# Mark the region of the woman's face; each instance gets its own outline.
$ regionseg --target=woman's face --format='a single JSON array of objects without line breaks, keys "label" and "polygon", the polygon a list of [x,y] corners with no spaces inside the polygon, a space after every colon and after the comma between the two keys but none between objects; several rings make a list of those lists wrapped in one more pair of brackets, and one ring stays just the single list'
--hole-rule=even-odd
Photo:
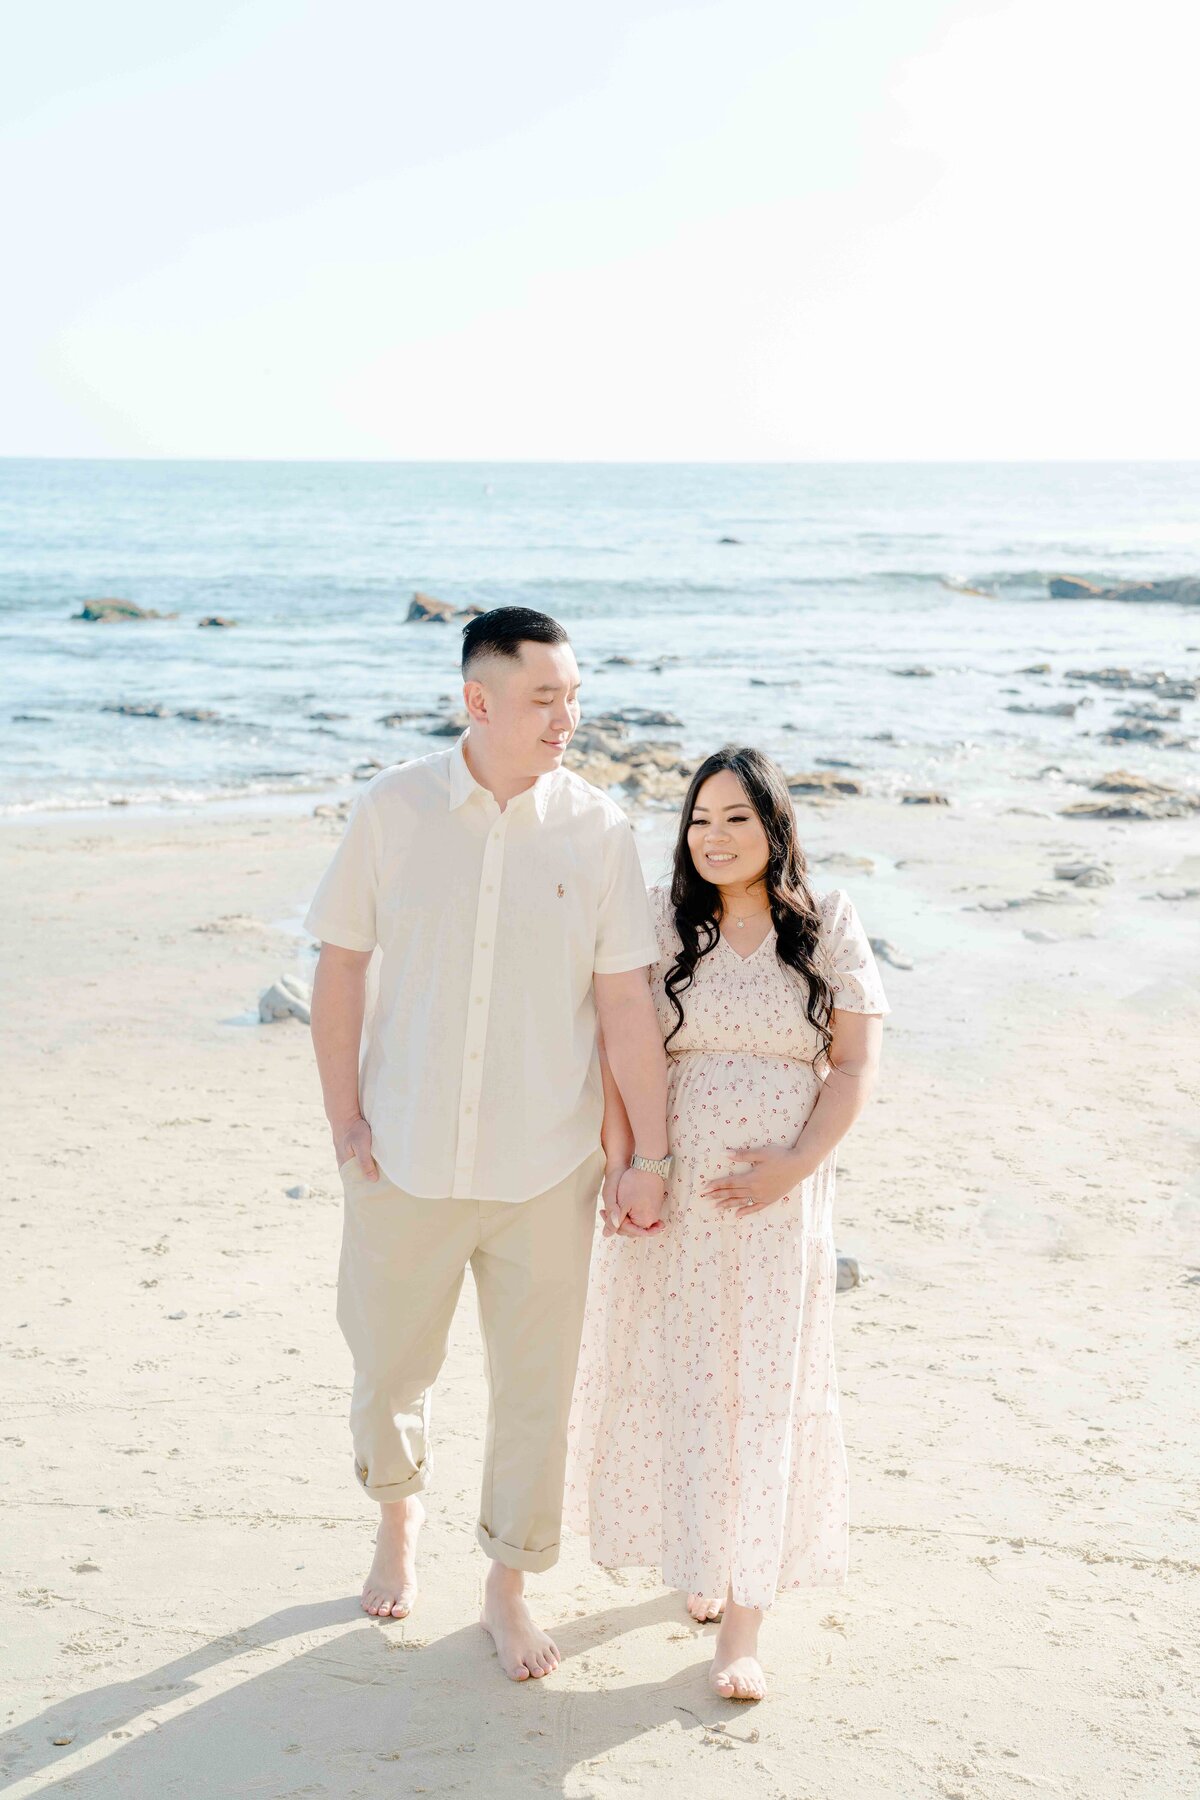
[{"label": "woman's face", "polygon": [[743,889],[764,874],[770,857],[767,833],[736,775],[730,770],[719,770],[704,781],[698,790],[687,829],[687,843],[695,868],[704,879],[722,888]]}]

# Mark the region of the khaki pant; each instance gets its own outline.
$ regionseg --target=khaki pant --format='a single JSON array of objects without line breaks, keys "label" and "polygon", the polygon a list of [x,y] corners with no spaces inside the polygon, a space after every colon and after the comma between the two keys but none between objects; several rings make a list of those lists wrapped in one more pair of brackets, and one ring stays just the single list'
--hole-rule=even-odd
[{"label": "khaki pant", "polygon": [[475,1280],[489,1385],[489,1411],[477,1537],[487,1555],[517,1570],[540,1571],[553,1565],[559,1553],[568,1417],[578,1356],[604,1154],[598,1149],[557,1186],[524,1202],[480,1202],[453,1197],[431,1201],[409,1195],[383,1176],[370,1183],[352,1159],[341,1167],[345,1198],[336,1316],[353,1356],[355,1373],[350,1418],[358,1481],[373,1499],[387,1504],[423,1489],[431,1465],[429,1437],[430,1393],[446,1354],[449,1330],[469,1260]]}]

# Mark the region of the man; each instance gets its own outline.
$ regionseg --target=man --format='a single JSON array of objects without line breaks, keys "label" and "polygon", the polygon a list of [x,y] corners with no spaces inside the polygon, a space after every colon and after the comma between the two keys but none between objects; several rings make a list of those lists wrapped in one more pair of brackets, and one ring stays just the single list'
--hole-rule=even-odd
[{"label": "man", "polygon": [[[610,1219],[628,1235],[660,1228],[666,1168],[666,1062],[646,973],[657,954],[652,914],[629,821],[605,794],[561,765],[580,716],[578,667],[564,628],[543,613],[506,606],[476,618],[464,630],[462,669],[469,726],[451,748],[382,771],[365,786],[304,922],[322,944],[312,997],[313,1043],[345,1197],[337,1314],[356,1366],[350,1417],[358,1482],[382,1508],[374,1560],[363,1590],[362,1607],[375,1616],[405,1617],[416,1595],[415,1550],[429,1459],[429,1403],[468,1260],[477,1285],[490,1402],[477,1539],[491,1560],[481,1620],[510,1679],[539,1678],[558,1666],[558,1649],[533,1622],[523,1596],[524,1574],[549,1568],[558,1558],[567,1426],[601,1178]],[[630,1168],[604,1171],[598,1016],[609,1068],[632,1122],[636,1152]],[[379,946],[377,999],[364,1033],[367,964]]]}]

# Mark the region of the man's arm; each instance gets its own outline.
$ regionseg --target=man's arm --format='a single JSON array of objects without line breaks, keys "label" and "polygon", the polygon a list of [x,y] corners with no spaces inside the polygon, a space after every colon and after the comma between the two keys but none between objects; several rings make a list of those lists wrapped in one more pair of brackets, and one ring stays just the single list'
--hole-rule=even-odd
[{"label": "man's arm", "polygon": [[366,972],[372,952],[352,950],[323,941],[314,980],[311,1001],[311,1033],[324,1102],[339,1166],[353,1155],[369,1180],[377,1180],[380,1174],[372,1154],[372,1136],[369,1124],[362,1117],[359,1092],[359,1055],[365,1004]]},{"label": "man's arm", "polygon": [[[665,1156],[668,1151],[666,1119],[667,1097],[667,1068],[661,1033],[645,967],[619,973],[593,976],[595,999],[607,1061],[632,1131],[631,1149],[650,1159]],[[646,1229],[659,1221],[665,1198],[665,1186],[661,1178],[646,1171],[629,1169],[620,1182],[620,1205],[634,1224]]]}]

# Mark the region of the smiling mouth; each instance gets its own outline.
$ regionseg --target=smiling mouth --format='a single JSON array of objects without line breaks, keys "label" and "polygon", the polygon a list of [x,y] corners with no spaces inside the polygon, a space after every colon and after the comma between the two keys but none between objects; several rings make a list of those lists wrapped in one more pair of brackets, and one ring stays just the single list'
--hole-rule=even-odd
[{"label": "smiling mouth", "polygon": [[736,859],[736,853],[715,853],[705,852],[706,860],[712,863],[719,863],[724,864]]}]

